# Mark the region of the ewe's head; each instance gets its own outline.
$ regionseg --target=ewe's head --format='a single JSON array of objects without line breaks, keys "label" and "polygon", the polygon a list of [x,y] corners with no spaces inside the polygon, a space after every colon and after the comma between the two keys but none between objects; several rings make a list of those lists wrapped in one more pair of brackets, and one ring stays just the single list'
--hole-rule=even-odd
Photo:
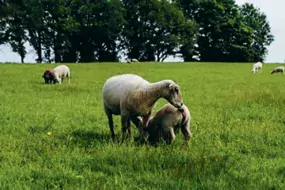
[{"label": "ewe's head", "polygon": [[166,88],[164,88],[164,93],[163,91],[164,97],[170,104],[171,104],[175,107],[179,109],[180,108],[183,106],[183,101],[182,96],[179,85],[174,82],[170,80],[167,80],[166,83]]},{"label": "ewe's head", "polygon": [[45,71],[42,77],[44,78],[45,82],[45,83],[49,83],[50,79],[51,81],[53,77],[50,71],[51,70],[45,70]]}]

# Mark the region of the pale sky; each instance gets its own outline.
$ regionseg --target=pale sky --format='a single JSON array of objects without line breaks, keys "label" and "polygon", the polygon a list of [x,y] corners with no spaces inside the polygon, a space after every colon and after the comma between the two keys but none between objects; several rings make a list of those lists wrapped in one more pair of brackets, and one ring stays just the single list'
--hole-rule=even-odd
[{"label": "pale sky", "polygon": [[[237,4],[241,5],[246,2],[253,3],[256,7],[260,8],[260,10],[266,14],[271,27],[271,31],[275,38],[275,39],[272,43],[268,48],[268,53],[265,62],[276,62],[281,63],[279,62],[284,62],[285,58],[285,51],[284,53],[285,47],[285,13],[284,15],[285,0],[236,0]],[[20,58],[17,54],[12,52],[10,46],[6,45],[0,45],[0,62],[20,62]],[[34,63],[36,58],[34,50],[27,43],[27,50],[28,54],[26,55],[25,62]],[[180,61],[179,59],[169,58],[164,61]]]}]

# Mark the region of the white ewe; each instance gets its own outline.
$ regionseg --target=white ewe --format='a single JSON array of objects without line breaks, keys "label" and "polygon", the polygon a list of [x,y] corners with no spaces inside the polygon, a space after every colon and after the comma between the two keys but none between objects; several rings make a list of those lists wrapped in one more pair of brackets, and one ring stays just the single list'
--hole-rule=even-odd
[{"label": "white ewe", "polygon": [[148,130],[150,142],[154,143],[158,142],[161,138],[168,140],[168,143],[172,143],[175,139],[175,132],[176,134],[180,128],[182,132],[183,133],[185,142],[187,143],[190,139],[192,135],[190,129],[190,122],[191,118],[189,109],[184,105],[180,108],[178,109],[168,103],[169,104],[166,104],[158,110],[154,116],[150,119],[147,130]]},{"label": "white ewe", "polygon": [[279,66],[275,68],[274,69],[271,73],[272,74],[280,72],[284,75],[284,66]]},{"label": "white ewe", "polygon": [[165,99],[175,107],[180,108],[183,104],[182,96],[180,91],[180,87],[176,83],[171,80],[163,80],[155,83],[151,83],[141,77],[137,75],[131,74],[124,74],[115,76],[108,78],[102,87],[103,104],[106,114],[108,118],[111,135],[114,140],[115,136],[114,131],[113,120],[112,115],[121,115],[121,121],[123,136],[123,141],[126,134],[126,130],[128,130],[128,136],[132,135],[131,134],[130,121],[132,121],[140,131],[141,137],[145,135],[145,131],[150,117],[153,109],[157,100],[161,98]]},{"label": "white ewe", "polygon": [[255,73],[259,71],[262,72],[262,63],[260,62],[256,62],[258,63],[253,64],[252,72]]},{"label": "white ewe", "polygon": [[65,65],[60,65],[51,70],[51,73],[54,79],[54,83],[58,82],[60,84],[62,83],[64,78],[67,77],[68,77],[68,84],[70,83],[70,79],[71,75],[69,67],[68,67]]}]

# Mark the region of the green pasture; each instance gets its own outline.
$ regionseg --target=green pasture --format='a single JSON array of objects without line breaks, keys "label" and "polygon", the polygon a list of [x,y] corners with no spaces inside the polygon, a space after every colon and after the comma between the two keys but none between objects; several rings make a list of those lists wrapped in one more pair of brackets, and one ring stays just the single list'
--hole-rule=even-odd
[{"label": "green pasture", "polygon": [[[262,73],[252,74],[252,64],[224,63],[138,63],[134,64],[116,63],[99,63],[97,64],[67,64],[70,68],[72,77],[69,86],[65,78],[63,85],[45,84],[42,75],[45,69],[53,67],[59,64],[0,64],[0,189],[119,189],[211,189],[285,189],[285,74],[270,75],[270,71],[278,64],[264,64]],[[132,125],[133,140],[122,144],[111,141],[107,118],[103,110],[101,92],[103,84],[108,77],[125,73],[136,73],[151,82],[167,79],[172,79],[180,85],[184,101],[192,113],[191,130],[193,137],[187,146],[183,145],[183,136],[180,131],[172,145],[160,143],[157,147],[137,144],[136,139],[139,135],[137,129]],[[116,134],[119,139],[121,134],[120,116],[114,116]],[[157,103],[154,112],[167,102],[161,98]]]}]

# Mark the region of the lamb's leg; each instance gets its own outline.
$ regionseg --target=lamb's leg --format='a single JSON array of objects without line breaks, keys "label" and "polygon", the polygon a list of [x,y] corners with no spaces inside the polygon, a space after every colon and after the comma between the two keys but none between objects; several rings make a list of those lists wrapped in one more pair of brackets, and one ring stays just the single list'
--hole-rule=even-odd
[{"label": "lamb's leg", "polygon": [[181,126],[181,129],[184,136],[185,142],[188,142],[190,139],[192,135],[190,129],[190,122],[188,121],[185,125]]},{"label": "lamb's leg", "polygon": [[175,139],[175,135],[173,127],[171,127],[169,131],[169,144],[171,144]]},{"label": "lamb's leg", "polygon": [[148,131],[145,129],[147,129],[149,120],[151,115],[151,113],[147,115],[142,117],[142,127],[144,131]]},{"label": "lamb's leg", "polygon": [[105,112],[107,116],[110,130],[111,136],[114,141],[115,138],[114,127],[112,114],[110,110],[105,106],[104,105]]}]

